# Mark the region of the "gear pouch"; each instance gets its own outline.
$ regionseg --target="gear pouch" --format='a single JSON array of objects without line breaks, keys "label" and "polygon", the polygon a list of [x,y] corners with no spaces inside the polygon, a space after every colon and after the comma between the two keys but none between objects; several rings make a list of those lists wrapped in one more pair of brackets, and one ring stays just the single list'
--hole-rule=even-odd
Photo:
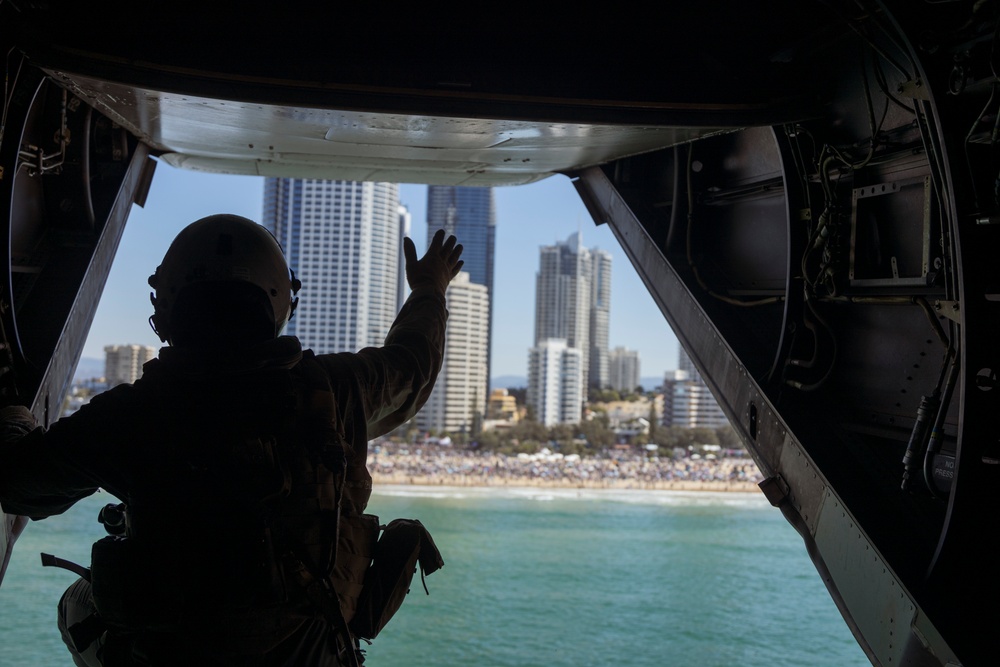
[{"label": "gear pouch", "polygon": [[443,560],[430,534],[420,521],[411,519],[395,519],[385,526],[375,548],[371,567],[366,574],[362,591],[357,603],[357,610],[349,625],[354,634],[367,640],[374,639],[400,607],[407,594],[418,563],[423,577],[436,571],[444,565]]}]

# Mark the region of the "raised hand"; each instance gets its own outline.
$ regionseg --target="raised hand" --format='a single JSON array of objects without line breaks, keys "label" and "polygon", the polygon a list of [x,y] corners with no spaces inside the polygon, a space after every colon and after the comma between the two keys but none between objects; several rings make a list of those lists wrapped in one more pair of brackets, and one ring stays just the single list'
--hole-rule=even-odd
[{"label": "raised hand", "polygon": [[403,246],[405,262],[406,278],[412,290],[421,287],[431,287],[442,292],[446,289],[448,284],[459,272],[464,263],[460,258],[463,248],[453,234],[446,239],[444,230],[437,230],[423,258],[417,258],[415,245],[409,237],[404,238]]}]

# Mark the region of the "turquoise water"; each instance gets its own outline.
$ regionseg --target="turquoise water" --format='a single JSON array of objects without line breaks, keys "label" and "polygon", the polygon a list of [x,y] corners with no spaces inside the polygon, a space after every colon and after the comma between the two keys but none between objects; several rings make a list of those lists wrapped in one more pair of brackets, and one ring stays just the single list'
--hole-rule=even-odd
[{"label": "turquoise water", "polygon": [[[445,568],[427,578],[428,597],[417,580],[400,612],[367,650],[370,667],[577,667],[589,665],[735,667],[765,666],[866,667],[870,665],[830,600],[793,529],[759,494],[385,487],[373,497],[370,509],[385,521],[397,517],[419,518],[429,528],[445,559]],[[54,627],[54,605],[74,575],[37,565],[39,550],[87,563],[91,541],[104,535],[95,517],[108,495],[84,501],[65,516],[30,525],[18,545],[0,593],[0,666],[37,667],[72,665]]]}]

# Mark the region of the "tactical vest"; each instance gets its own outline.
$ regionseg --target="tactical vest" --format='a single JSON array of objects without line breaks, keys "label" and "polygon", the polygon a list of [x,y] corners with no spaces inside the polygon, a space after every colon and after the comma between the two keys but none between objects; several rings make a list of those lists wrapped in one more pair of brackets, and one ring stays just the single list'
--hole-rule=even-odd
[{"label": "tactical vest", "polygon": [[151,467],[127,502],[126,535],[96,542],[92,555],[92,577],[95,605],[112,632],[211,637],[212,646],[235,653],[260,654],[270,650],[292,634],[305,619],[323,615],[332,626],[346,633],[378,536],[378,519],[366,515],[340,516],[345,477],[346,441],[328,380],[309,352],[294,368],[264,370],[195,382],[182,377],[147,378],[148,402],[160,410],[177,405],[170,413],[156,413],[149,433],[148,458],[142,465]]}]

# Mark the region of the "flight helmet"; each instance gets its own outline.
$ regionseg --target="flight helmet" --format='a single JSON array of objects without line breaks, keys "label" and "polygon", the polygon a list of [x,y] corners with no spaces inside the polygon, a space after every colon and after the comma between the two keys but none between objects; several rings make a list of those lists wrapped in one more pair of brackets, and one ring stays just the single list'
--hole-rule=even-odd
[{"label": "flight helmet", "polygon": [[[233,305],[222,301],[250,291],[262,306],[261,310],[273,326],[273,336],[277,337],[294,312],[298,299],[294,297],[302,285],[287,265],[280,245],[269,231],[251,220],[231,214],[219,214],[197,220],[183,229],[170,245],[161,263],[147,281],[155,291],[150,296],[154,311],[149,323],[163,342],[175,344],[173,339],[181,327],[180,322],[198,309],[193,303],[210,304],[205,307],[217,312]],[[189,321],[185,328],[192,329]]]}]

